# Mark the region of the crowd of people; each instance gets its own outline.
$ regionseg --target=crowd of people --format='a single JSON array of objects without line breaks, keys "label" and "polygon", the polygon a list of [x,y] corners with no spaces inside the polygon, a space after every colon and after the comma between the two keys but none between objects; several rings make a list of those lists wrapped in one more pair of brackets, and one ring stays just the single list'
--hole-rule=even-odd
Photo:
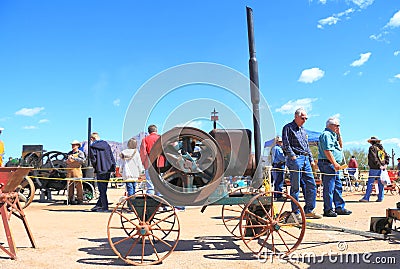
[{"label": "crowd of people", "polygon": [[[298,108],[294,114],[294,119],[283,127],[281,136],[276,137],[274,146],[271,151],[272,157],[272,178],[275,193],[274,200],[283,202],[284,173],[285,169],[289,169],[290,177],[290,194],[297,202],[291,201],[292,212],[299,218],[299,197],[301,189],[305,200],[304,210],[306,218],[336,217],[340,215],[351,215],[351,211],[345,208],[346,203],[342,195],[342,182],[338,172],[344,168],[340,165],[344,162],[343,146],[340,129],[340,120],[335,117],[330,117],[326,122],[325,128],[319,136],[318,149],[318,159],[314,160],[308,141],[308,136],[303,126],[308,119],[307,112],[302,108]],[[149,125],[148,134],[139,145],[135,138],[129,139],[126,149],[122,150],[120,154],[119,170],[126,185],[126,197],[134,194],[137,188],[136,182],[144,174],[146,181],[145,193],[155,195],[162,195],[154,188],[149,173],[149,154],[154,144],[160,136],[156,125]],[[111,174],[115,172],[117,164],[110,146],[106,141],[100,139],[99,133],[93,132],[90,137],[90,161],[96,175],[99,197],[95,205],[91,210],[95,212],[109,212],[108,204],[107,191]],[[378,194],[376,202],[382,202],[384,198],[384,185],[379,179],[382,172],[386,170],[389,163],[389,156],[384,149],[378,137],[372,137],[367,141],[371,144],[368,151],[368,161],[369,171],[366,192],[359,202],[369,202],[374,183],[378,181]],[[67,184],[68,196],[66,204],[83,204],[82,167],[87,162],[85,153],[80,149],[82,145],[79,141],[75,140],[71,142],[72,149],[67,154],[66,164],[67,168]],[[316,204],[317,186],[313,170],[319,170],[321,176],[323,189],[323,215],[318,214],[315,210]],[[355,177],[358,172],[358,164],[356,159],[353,155],[348,163],[348,175]],[[4,144],[0,140],[0,164],[2,164],[2,158],[4,151]],[[397,170],[400,177],[400,158],[398,158]],[[0,134],[4,129],[0,127]],[[184,207],[178,209],[184,210]]]},{"label": "crowd of people", "polygon": [[[277,193],[274,197],[276,201],[282,201],[282,197],[284,178],[284,172],[287,166],[290,174],[290,195],[298,202],[301,188],[305,200],[304,210],[306,218],[336,217],[339,215],[349,215],[353,212],[345,208],[346,204],[342,196],[343,186],[341,179],[339,175],[339,171],[347,167],[341,165],[344,161],[343,144],[340,129],[340,122],[338,118],[334,117],[330,117],[326,122],[325,128],[319,136],[318,147],[318,159],[315,161],[310,149],[307,134],[303,126],[308,119],[307,112],[302,108],[298,108],[294,114],[294,120],[283,127],[281,136],[276,136],[275,145],[271,150],[272,156],[272,178],[274,189]],[[368,141],[371,145],[368,152],[368,159],[369,173],[366,192],[359,202],[369,202],[374,182],[378,181],[378,196],[376,202],[382,202],[384,198],[384,186],[379,178],[382,172],[386,170],[389,163],[389,156],[384,149],[380,140],[376,137],[371,137]],[[321,215],[315,212],[317,188],[313,170],[319,170],[322,179],[323,193],[323,214]],[[358,163],[353,155],[348,163],[349,175],[354,177],[358,171]],[[296,218],[300,220],[300,213],[298,207],[298,203],[292,201],[291,206]],[[400,172],[400,157],[398,160],[397,168]]]}]

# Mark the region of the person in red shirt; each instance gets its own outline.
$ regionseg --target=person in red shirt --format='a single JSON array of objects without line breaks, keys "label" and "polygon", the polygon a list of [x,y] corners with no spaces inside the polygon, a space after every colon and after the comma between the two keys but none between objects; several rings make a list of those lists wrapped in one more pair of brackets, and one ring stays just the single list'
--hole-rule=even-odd
[{"label": "person in red shirt", "polygon": [[[149,175],[148,168],[150,164],[149,163],[149,155],[152,148],[154,144],[158,139],[160,136],[157,132],[157,126],[155,125],[151,125],[149,126],[148,127],[148,131],[149,135],[144,138],[141,143],[140,150],[140,155],[143,166],[145,170],[146,182],[146,186],[147,188],[146,193],[149,194],[155,194],[154,186]],[[160,193],[156,193],[157,196]]]},{"label": "person in red shirt", "polygon": [[348,168],[349,175],[354,176],[352,177],[356,177],[355,175],[358,169],[356,168],[358,168],[358,164],[356,158],[355,160],[355,156],[352,156],[350,160],[349,159]]}]

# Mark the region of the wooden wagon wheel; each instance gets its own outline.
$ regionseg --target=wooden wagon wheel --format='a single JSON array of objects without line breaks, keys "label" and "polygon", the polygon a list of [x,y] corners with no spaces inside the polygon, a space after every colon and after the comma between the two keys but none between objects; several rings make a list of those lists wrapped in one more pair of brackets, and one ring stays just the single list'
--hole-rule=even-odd
[{"label": "wooden wagon wheel", "polygon": [[[157,264],[170,255],[177,245],[180,233],[179,221],[176,213],[172,206],[162,198],[158,196],[146,194],[136,194],[125,199],[120,203],[116,207],[111,214],[107,227],[108,239],[112,249],[119,257],[127,263],[134,265],[146,265]],[[163,210],[164,206],[169,209]]]},{"label": "wooden wagon wheel", "polygon": [[20,185],[20,188],[18,193],[19,201],[20,204],[23,209],[29,206],[33,200],[34,199],[35,191],[36,191],[34,183],[30,177],[26,175]]},{"label": "wooden wagon wheel", "polygon": [[[261,193],[253,197],[246,205],[243,210],[239,224],[239,229],[242,239],[247,247],[258,256],[267,256],[271,254],[287,255],[294,251],[300,244],[304,236],[306,223],[305,222],[305,214],[299,203],[291,196],[286,193],[272,191]],[[297,217],[291,208],[291,203],[294,203],[299,209],[300,213]],[[274,194],[281,194],[283,199],[277,203],[273,201]]]}]

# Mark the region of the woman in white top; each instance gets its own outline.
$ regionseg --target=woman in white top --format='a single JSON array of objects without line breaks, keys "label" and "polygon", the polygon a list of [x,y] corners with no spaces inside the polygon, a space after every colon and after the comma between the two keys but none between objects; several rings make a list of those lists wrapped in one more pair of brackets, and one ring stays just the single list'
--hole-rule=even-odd
[{"label": "woman in white top", "polygon": [[140,155],[137,149],[137,142],[135,138],[130,138],[127,145],[129,147],[120,153],[121,163],[120,168],[120,172],[124,181],[126,181],[126,188],[128,197],[135,193],[136,186],[136,182],[144,170],[140,157]]}]

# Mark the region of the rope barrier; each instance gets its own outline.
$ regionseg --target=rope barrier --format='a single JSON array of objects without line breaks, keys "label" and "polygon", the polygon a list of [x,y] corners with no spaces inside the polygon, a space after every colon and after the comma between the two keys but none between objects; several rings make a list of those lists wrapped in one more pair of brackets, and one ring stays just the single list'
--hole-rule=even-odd
[{"label": "rope barrier", "polygon": [[[279,171],[286,172],[284,171],[293,172],[305,172],[307,171],[299,170],[294,170],[278,168],[270,168],[271,172],[275,170],[275,171]],[[334,174],[329,173],[325,173],[314,171],[309,172],[307,173],[312,173],[318,175],[329,175],[334,176],[332,175],[337,175],[336,173]],[[367,177],[376,178],[380,178],[380,176],[369,176]],[[360,172],[367,172],[370,170],[357,170]]]},{"label": "rope barrier", "polygon": [[[146,179],[140,179],[142,178],[135,179],[131,179],[123,180],[122,177],[115,177],[111,178],[108,180],[99,180],[95,178],[66,178],[54,177],[32,176],[28,176],[31,178],[47,180],[64,181],[79,181],[77,180],[84,182],[105,182],[118,183],[118,182],[122,183],[126,183],[130,182],[137,183],[146,182]],[[78,169],[76,168],[70,168],[62,167],[58,168],[54,167],[49,167],[51,168],[36,168],[31,170],[34,171],[39,171],[60,170],[67,170]],[[81,170],[90,169],[92,168],[90,167],[82,167]]]},{"label": "rope barrier", "polygon": [[[119,182],[124,183],[131,182],[135,183],[140,182],[146,182],[146,179],[130,179],[124,180],[120,177],[114,177],[107,180],[99,180],[95,178],[76,178],[74,179],[80,180],[84,182],[95,182],[93,181],[102,182]],[[32,178],[48,180],[73,180],[74,178],[45,177],[41,176],[29,176]],[[34,168],[36,169],[32,169],[32,171],[43,171],[54,170],[64,170],[77,169],[75,168]],[[300,170],[292,170],[288,169],[276,168],[270,167],[272,168],[269,168],[271,172],[275,171],[288,172],[304,172],[306,171]],[[307,172],[314,174],[318,176],[325,175],[330,175],[332,176],[337,174],[324,173],[315,171],[311,171],[313,172]],[[368,177],[380,179],[380,176],[369,176]],[[368,170],[357,170],[360,172],[366,172],[370,170]],[[82,170],[85,169],[89,169],[89,167],[81,168]],[[361,179],[355,179],[358,180],[363,180]]]}]

